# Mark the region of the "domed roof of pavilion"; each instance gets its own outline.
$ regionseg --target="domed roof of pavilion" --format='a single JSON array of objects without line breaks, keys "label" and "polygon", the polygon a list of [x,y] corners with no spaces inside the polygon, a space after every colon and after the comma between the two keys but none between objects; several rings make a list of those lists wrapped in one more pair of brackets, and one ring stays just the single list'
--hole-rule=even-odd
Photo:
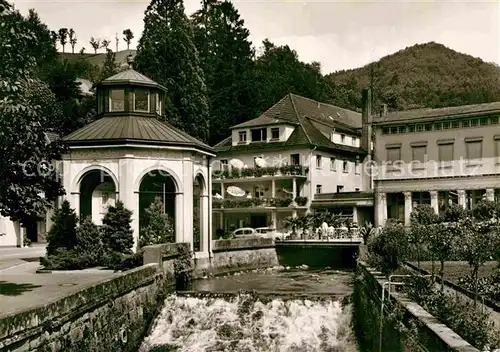
[{"label": "domed roof of pavilion", "polygon": [[185,132],[171,125],[158,117],[162,117],[164,110],[164,96],[167,89],[151,79],[132,69],[131,64],[129,69],[108,78],[97,85],[98,119],[91,123],[67,135],[63,139],[70,147],[115,146],[136,145],[149,146],[171,146],[193,148],[214,154],[213,148]]},{"label": "domed roof of pavilion", "polygon": [[103,80],[99,85],[103,86],[104,85],[135,85],[144,86],[157,87],[165,91],[166,91],[166,88],[156,82],[152,80],[148,77],[138,72],[131,68],[125,70]]}]

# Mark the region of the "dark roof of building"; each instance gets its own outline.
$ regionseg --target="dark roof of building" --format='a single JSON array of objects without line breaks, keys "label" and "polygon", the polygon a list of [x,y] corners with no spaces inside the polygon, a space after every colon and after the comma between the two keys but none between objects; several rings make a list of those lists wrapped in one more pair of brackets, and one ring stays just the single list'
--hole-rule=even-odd
[{"label": "dark roof of building", "polygon": [[137,116],[131,116],[125,115],[123,116],[103,117],[91,123],[68,135],[63,138],[70,146],[82,146],[105,145],[128,144],[164,145],[192,147],[197,148],[214,154],[214,149],[186,133],[172,126],[166,122],[161,121],[153,117]]},{"label": "dark roof of building", "polygon": [[129,85],[138,85],[143,86],[156,87],[166,91],[166,88],[151,79],[136,71],[131,68],[126,70],[118,73],[102,81],[99,85],[118,85],[116,84],[124,85],[122,84]]},{"label": "dark roof of building", "polygon": [[230,136],[213,147],[218,152],[237,152],[271,148],[282,148],[300,146],[313,146],[330,150],[344,151],[358,154],[363,151],[359,148],[336,144],[330,140],[329,133],[334,130],[360,135],[359,129],[361,125],[361,114],[327,104],[320,103],[313,100],[292,94],[288,94],[260,116],[254,119],[232,127],[233,128],[249,128],[277,123],[296,125],[295,130],[285,142],[256,143],[244,144],[232,146],[232,140]]},{"label": "dark roof of building", "polygon": [[378,124],[401,122],[402,123],[418,121],[436,120],[438,119],[457,118],[468,117],[494,113],[500,113],[500,102],[495,102],[491,103],[478,104],[430,109],[430,108],[391,112],[384,116],[373,116],[373,123]]}]

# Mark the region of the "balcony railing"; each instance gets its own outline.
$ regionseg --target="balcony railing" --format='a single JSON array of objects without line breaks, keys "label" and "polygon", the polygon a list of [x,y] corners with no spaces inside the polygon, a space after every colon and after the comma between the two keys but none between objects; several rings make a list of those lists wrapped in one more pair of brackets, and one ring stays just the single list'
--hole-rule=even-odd
[{"label": "balcony railing", "polygon": [[372,199],[373,197],[373,192],[362,192],[358,191],[356,192],[347,192],[327,193],[323,193],[315,194],[314,196],[314,200],[334,200],[339,199],[337,200],[362,199]]},{"label": "balcony railing", "polygon": [[276,167],[260,167],[241,169],[212,171],[212,179],[228,179],[243,178],[254,177],[277,176],[307,176],[309,168],[301,165],[286,165],[288,166]]},{"label": "balcony railing", "polygon": [[[244,199],[213,199],[212,204],[213,208],[219,209],[228,208],[243,208],[266,207],[289,207],[294,205],[292,198],[246,198]],[[298,206],[304,206],[307,204],[308,198],[306,197],[295,197],[295,204]]]}]

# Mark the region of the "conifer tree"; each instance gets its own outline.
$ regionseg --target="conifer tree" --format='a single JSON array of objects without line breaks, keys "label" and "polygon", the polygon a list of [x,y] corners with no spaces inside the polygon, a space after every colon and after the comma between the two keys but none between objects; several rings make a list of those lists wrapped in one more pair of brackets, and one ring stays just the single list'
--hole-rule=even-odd
[{"label": "conifer tree", "polygon": [[199,53],[201,65],[203,69],[209,97],[210,121],[210,145],[215,144],[228,136],[230,127],[252,118],[256,115],[252,74],[254,66],[253,59],[254,53],[249,36],[249,31],[244,27],[244,23],[231,1],[204,0],[202,8],[192,16],[192,20],[194,32],[194,41]]},{"label": "conifer tree", "polygon": [[77,245],[75,249],[78,254],[87,261],[87,266],[94,266],[99,264],[102,258],[103,252],[103,246],[100,232],[98,226],[92,222],[92,218],[89,216],[80,221],[80,226],[77,227],[76,233]]},{"label": "conifer tree", "polygon": [[133,234],[131,227],[131,218],[132,212],[124,207],[124,203],[118,200],[115,206],[110,206],[103,220],[102,232],[103,236],[102,240],[106,250],[110,252],[130,254],[134,243]]},{"label": "conifer tree", "polygon": [[56,210],[52,218],[52,226],[47,235],[47,255],[54,255],[57,251],[60,248],[68,250],[72,249],[76,246],[77,242],[76,228],[78,220],[74,210],[70,206],[70,201],[64,200],[60,208]]},{"label": "conifer tree", "polygon": [[160,197],[156,197],[154,201],[146,211],[147,216],[146,217],[147,225],[141,229],[141,232],[139,242],[139,247],[156,244],[171,243],[175,241],[175,231],[172,223],[168,216],[164,211],[164,206]]},{"label": "conifer tree", "polygon": [[207,99],[207,90],[205,84],[203,70],[201,69],[197,50],[193,42],[193,33],[191,25],[185,13],[182,0],[152,0],[145,13],[143,34],[139,42],[135,59],[135,65],[137,70],[166,87],[166,117],[169,122],[203,141],[207,141],[209,124],[209,111]]},{"label": "conifer tree", "polygon": [[119,72],[118,71],[118,66],[116,62],[116,55],[112,50],[108,49],[107,48],[107,52],[106,56],[100,75],[99,81],[101,81],[114,75]]}]

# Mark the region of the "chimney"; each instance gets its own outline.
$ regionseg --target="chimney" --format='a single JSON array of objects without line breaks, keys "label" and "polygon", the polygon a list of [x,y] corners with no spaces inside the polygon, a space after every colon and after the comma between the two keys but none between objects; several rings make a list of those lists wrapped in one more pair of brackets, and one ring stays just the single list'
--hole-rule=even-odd
[{"label": "chimney", "polygon": [[371,103],[371,91],[368,87],[362,90],[362,140],[361,147],[366,150],[370,153],[371,151],[371,126],[372,122]]}]

